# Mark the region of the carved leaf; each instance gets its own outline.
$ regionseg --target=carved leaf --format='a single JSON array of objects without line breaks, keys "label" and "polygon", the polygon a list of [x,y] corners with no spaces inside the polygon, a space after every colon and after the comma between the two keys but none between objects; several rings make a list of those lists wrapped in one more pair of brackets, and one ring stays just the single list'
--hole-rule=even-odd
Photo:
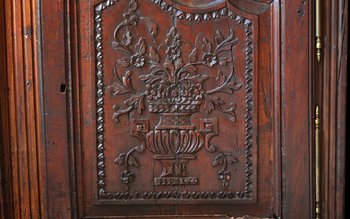
[{"label": "carved leaf", "polygon": [[118,123],[120,121],[119,118],[122,115],[128,113],[133,110],[134,106],[135,105],[132,105],[125,109],[120,109],[118,105],[113,105],[113,109],[114,113],[112,118],[114,123]]},{"label": "carved leaf", "polygon": [[232,61],[233,60],[226,57],[219,57],[219,64],[223,66],[226,66],[227,64],[228,63]]},{"label": "carved leaf", "polygon": [[228,94],[232,94],[235,92],[233,91],[238,91],[241,87],[242,85],[236,82],[236,81],[232,81],[230,82],[225,84],[219,91],[220,92],[226,93]]},{"label": "carved leaf", "polygon": [[159,63],[160,58],[159,57],[159,56],[156,51],[154,47],[150,47],[149,50],[148,54],[149,58],[150,61],[155,63]]},{"label": "carved leaf", "polygon": [[217,84],[218,86],[222,86],[225,82],[226,81],[226,77],[222,72],[220,69],[218,72],[218,74],[216,78]]},{"label": "carved leaf", "polygon": [[212,164],[213,167],[220,165],[222,165],[224,163],[224,159],[222,155],[221,154],[216,157],[215,158]]},{"label": "carved leaf", "polygon": [[115,83],[108,88],[110,88],[113,95],[120,95],[124,94],[129,93],[132,91],[126,88],[122,85],[118,83]]},{"label": "carved leaf", "polygon": [[121,46],[120,45],[118,42],[114,41],[112,43],[112,48],[115,50],[119,50],[117,49]]},{"label": "carved leaf", "polygon": [[220,106],[225,105],[225,102],[217,96],[213,95],[206,95],[205,97],[204,104],[203,109],[204,107],[205,112],[209,114],[210,112],[216,108],[217,108],[222,112],[228,113]]},{"label": "carved leaf", "polygon": [[185,72],[187,72],[193,75],[197,75],[197,71],[198,69],[193,65],[191,65],[187,67]]},{"label": "carved leaf", "polygon": [[215,105],[216,106],[220,106],[225,104],[225,102],[224,101],[220,99],[220,97],[212,95],[211,98],[211,99]]},{"label": "carved leaf", "polygon": [[129,9],[133,11],[135,11],[137,8],[137,2],[136,4],[135,0],[130,0],[129,5]]},{"label": "carved leaf", "polygon": [[115,163],[119,165],[123,165],[125,162],[126,154],[124,153],[123,153],[119,154],[119,155],[114,161]]},{"label": "carved leaf", "polygon": [[199,75],[189,76],[191,77],[186,77],[186,79],[190,80],[196,83],[201,83],[209,77],[208,75],[204,75],[198,74]]},{"label": "carved leaf", "polygon": [[217,47],[216,50],[216,54],[218,54],[220,52],[227,51],[231,51],[232,47],[237,44],[238,40],[239,39],[235,38],[235,32],[231,30],[230,29],[230,34],[228,38],[224,39]]},{"label": "carved leaf", "polygon": [[140,38],[135,46],[135,52],[141,55],[143,55],[145,52],[146,47],[144,41],[144,40],[141,36]]},{"label": "carved leaf", "polygon": [[171,61],[169,57],[167,56],[164,62],[164,65],[163,65],[165,68],[169,70],[169,72],[174,72],[175,68],[174,70],[174,66],[173,66]]},{"label": "carved leaf", "polygon": [[138,95],[134,95],[128,99],[124,101],[125,104],[129,106],[133,106],[133,108],[136,108],[138,113],[141,114],[145,107],[144,104],[144,94],[140,94]]},{"label": "carved leaf", "polygon": [[156,23],[150,18],[144,17],[140,18],[146,23],[147,29],[149,33],[150,33],[152,37],[155,37],[157,35],[158,31],[158,27]]},{"label": "carved leaf", "polygon": [[224,37],[222,34],[218,29],[216,32],[216,34],[214,38],[217,45],[219,45],[222,41],[223,43]]},{"label": "carved leaf", "polygon": [[131,165],[135,167],[139,167],[139,165],[135,157],[131,155],[128,157],[128,161],[127,161],[129,165]]},{"label": "carved leaf", "polygon": [[124,35],[122,39],[125,46],[127,46],[131,45],[132,41],[132,37],[130,31],[127,31],[125,35]]},{"label": "carved leaf", "polygon": [[122,80],[121,82],[117,74],[116,70],[114,70],[114,74],[116,79],[116,82],[115,82],[110,86],[107,88],[111,89],[111,93],[114,95],[120,95],[133,92],[133,89],[131,85],[131,72],[129,71],[128,70],[122,78]]},{"label": "carved leaf", "polygon": [[197,52],[198,54],[197,48],[194,48],[191,52],[189,56],[189,62],[192,63],[196,62],[198,59]]},{"label": "carved leaf", "polygon": [[156,76],[155,76],[151,74],[146,74],[148,75],[141,75],[139,76],[140,80],[144,81],[146,84],[151,84],[156,80]]},{"label": "carved leaf", "polygon": [[131,84],[131,72],[129,71],[128,70],[122,78],[122,80],[124,87],[125,87],[129,89],[132,89]]},{"label": "carved leaf", "polygon": [[158,80],[166,80],[165,76],[163,75],[156,75],[156,72],[159,72],[157,71],[162,69],[159,68],[153,68],[151,73],[146,75],[141,75],[139,76],[140,80],[144,81],[147,84],[151,84]]},{"label": "carved leaf", "polygon": [[211,43],[204,37],[203,36],[202,43],[202,49],[204,53],[211,53],[212,47]]},{"label": "carved leaf", "polygon": [[128,99],[124,101],[125,104],[131,106],[129,105],[133,105],[139,100],[140,96],[138,95],[134,95],[132,96]]},{"label": "carved leaf", "polygon": [[223,109],[221,105],[224,105],[222,104],[221,103],[219,107],[218,105],[218,109],[219,111],[230,115],[230,118],[229,119],[233,122],[237,121],[236,120],[236,116],[235,112],[236,106],[234,103],[231,103],[230,107]]},{"label": "carved leaf", "polygon": [[141,96],[138,101],[137,107],[137,111],[140,115],[145,108],[145,106],[144,102],[145,96]]},{"label": "carved leaf", "polygon": [[130,51],[127,50],[122,47],[118,42],[114,41],[112,43],[112,48],[117,51],[120,51],[125,53],[130,54]]},{"label": "carved leaf", "polygon": [[181,69],[179,68],[183,67],[184,64],[181,58],[177,58],[179,59],[176,59],[174,63],[175,69]]},{"label": "carved leaf", "polygon": [[227,156],[227,160],[228,164],[233,165],[231,164],[238,163],[239,162],[238,158],[233,156],[232,154],[228,154]]},{"label": "carved leaf", "polygon": [[215,106],[213,101],[207,98],[206,98],[204,102],[204,108],[205,112],[209,114],[209,113],[215,109]]},{"label": "carved leaf", "polygon": [[223,189],[226,190],[228,187],[229,186],[229,182],[227,181],[223,181],[222,184]]},{"label": "carved leaf", "polygon": [[117,60],[117,64],[123,66],[124,67],[128,67],[130,63],[130,59],[128,57],[124,57],[122,58]]}]

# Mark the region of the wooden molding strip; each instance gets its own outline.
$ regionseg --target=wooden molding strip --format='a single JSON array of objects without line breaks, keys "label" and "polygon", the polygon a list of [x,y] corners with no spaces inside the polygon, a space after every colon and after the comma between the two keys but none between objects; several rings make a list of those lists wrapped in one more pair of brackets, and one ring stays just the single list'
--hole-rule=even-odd
[{"label": "wooden molding strip", "polygon": [[324,16],[326,19],[324,23],[324,58],[321,67],[321,80],[322,94],[318,94],[322,108],[322,117],[323,125],[321,131],[322,135],[321,142],[321,150],[323,154],[322,161],[322,170],[321,174],[322,180],[322,187],[321,196],[323,208],[321,214],[323,218],[344,218],[344,210],[345,156],[345,128],[347,73],[347,69],[348,9],[348,0],[328,0],[323,3]]},{"label": "wooden molding strip", "polygon": [[38,49],[37,42],[37,31],[36,8],[37,1],[33,0],[22,0],[18,1],[4,0],[6,43],[6,62],[8,101],[8,132],[9,140],[8,145],[4,145],[4,148],[8,148],[10,152],[6,160],[11,167],[11,174],[7,176],[11,178],[11,182],[6,188],[10,190],[12,212],[8,212],[5,218],[41,218],[40,205],[41,201],[39,181],[39,171],[38,148],[40,140],[39,127],[41,123],[39,119],[40,111],[38,107],[39,100],[38,89],[40,85],[38,81],[38,76],[37,53]]}]

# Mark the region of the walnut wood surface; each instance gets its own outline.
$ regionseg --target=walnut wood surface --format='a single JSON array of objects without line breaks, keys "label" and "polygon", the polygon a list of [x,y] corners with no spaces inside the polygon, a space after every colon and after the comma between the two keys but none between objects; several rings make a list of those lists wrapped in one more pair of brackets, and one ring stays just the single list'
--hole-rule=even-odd
[{"label": "walnut wood surface", "polygon": [[346,124],[346,116],[348,116],[346,106],[347,69],[348,37],[348,1],[328,1],[322,10],[329,19],[324,26],[324,44],[333,46],[324,48],[324,59],[318,70],[316,77],[321,87],[321,92],[317,95],[319,102],[323,109],[323,135],[322,140],[323,144],[323,161],[322,170],[323,174],[322,181],[322,194],[323,214],[325,218],[343,218],[346,210],[344,204],[344,186],[346,178],[344,173],[345,163],[345,147],[350,143],[345,143],[346,130],[350,127]]},{"label": "walnut wood surface", "polygon": [[[80,59],[79,80],[80,87],[76,88],[80,94],[79,109],[81,129],[81,148],[82,158],[78,159],[77,172],[83,173],[78,185],[83,185],[81,189],[85,196],[79,205],[84,206],[82,214],[92,215],[127,214],[140,214],[142,208],[145,215],[167,212],[178,214],[196,214],[206,211],[218,213],[267,215],[275,213],[275,192],[279,191],[275,183],[278,173],[268,174],[267,170],[280,169],[275,163],[275,153],[279,153],[273,130],[272,119],[275,99],[273,86],[277,71],[272,68],[273,46],[277,35],[269,35],[273,24],[259,27],[258,19],[268,21],[273,11],[273,5],[258,15],[242,11],[229,4],[216,6],[206,13],[196,8],[191,12],[182,11],[162,1],[151,2],[131,1],[105,1],[97,3],[90,1],[80,3],[81,12],[79,19],[85,18],[90,22],[80,24],[80,41],[79,52],[82,58],[91,55],[91,59]],[[185,136],[197,135],[189,147],[175,138],[178,129]],[[176,101],[177,95],[185,95],[184,104]],[[92,187],[97,193],[86,193]],[[264,54],[269,54],[263,60],[258,58]],[[196,204],[195,209],[185,204]],[[177,140],[181,146],[172,146]],[[243,203],[239,207],[230,203]],[[147,208],[134,206],[146,204]],[[215,207],[215,203],[220,203],[220,208]],[[173,156],[184,156],[184,160]],[[95,35],[89,34],[92,28]],[[185,180],[191,180],[187,185]]]},{"label": "walnut wood surface", "polygon": [[345,24],[347,13],[347,1],[326,1],[324,8],[327,17],[324,30],[327,47],[324,51],[323,67],[317,67],[313,53],[313,1],[227,0],[208,1],[168,0],[127,0],[41,1],[27,0],[15,1],[5,0],[1,6],[0,15],[5,18],[0,39],[6,39],[6,44],[2,44],[1,62],[7,74],[1,74],[1,178],[0,215],[6,218],[236,218],[313,218],[313,109],[315,104],[321,105],[323,128],[323,218],[340,218],[343,214],[342,196],[344,176],[344,125],[346,74],[345,66],[347,45]]}]

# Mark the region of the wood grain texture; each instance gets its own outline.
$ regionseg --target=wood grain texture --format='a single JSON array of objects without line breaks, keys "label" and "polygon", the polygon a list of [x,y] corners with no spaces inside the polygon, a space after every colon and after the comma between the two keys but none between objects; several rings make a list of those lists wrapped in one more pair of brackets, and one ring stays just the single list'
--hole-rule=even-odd
[{"label": "wood grain texture", "polygon": [[[282,139],[282,187],[282,218],[312,218],[312,210],[310,205],[311,199],[310,169],[311,161],[311,149],[309,136],[309,131],[311,127],[311,121],[309,103],[312,97],[304,94],[309,92],[310,80],[309,63],[310,55],[307,49],[312,40],[308,38],[309,24],[309,7],[311,2],[301,1],[282,1],[282,9],[281,42],[283,45],[281,53],[281,78],[282,82],[281,93],[282,123],[281,127]],[[293,34],[298,31],[298,38]],[[298,110],[294,110],[297,106]]]},{"label": "wood grain texture", "polygon": [[[6,215],[6,217],[12,218],[40,218],[40,206],[39,173],[38,152],[37,148],[38,144],[38,132],[37,125],[41,124],[37,118],[38,109],[36,105],[38,101],[37,96],[38,85],[36,75],[37,71],[35,66],[37,62],[35,54],[37,36],[35,32],[37,28],[34,14],[36,10],[34,1],[5,1],[5,16],[6,40],[6,52],[7,70],[5,92],[9,101],[8,108],[8,125],[7,137],[11,140],[4,146],[12,151],[7,158],[11,165],[11,174],[7,175],[9,182],[6,187],[11,195],[13,212]],[[4,124],[3,128],[7,128]]]},{"label": "wood grain texture", "polygon": [[[12,195],[11,191],[12,189],[11,166],[10,161],[11,153],[8,123],[9,119],[8,108],[8,96],[7,81],[6,48],[6,43],[1,43],[0,46],[0,111],[0,157],[1,161],[0,164],[0,218],[4,218],[6,214],[7,215],[12,215],[13,211],[12,202]],[[5,5],[3,0],[0,4],[0,42],[5,42],[6,42],[5,9]]]},{"label": "wood grain texture", "polygon": [[[314,62],[313,45],[313,1],[227,0],[208,1],[168,0],[140,0],[141,16],[147,15],[157,21],[159,34],[154,41],[164,41],[170,35],[176,36],[176,32],[166,31],[176,22],[177,32],[183,42],[182,52],[184,57],[191,54],[197,33],[201,31],[206,33],[207,45],[215,46],[215,29],[219,29],[224,39],[230,35],[229,28],[234,29],[239,42],[233,50],[236,71],[253,68],[254,113],[252,155],[254,163],[244,162],[230,173],[237,177],[228,181],[218,181],[217,171],[211,165],[224,163],[226,153],[216,155],[197,152],[195,160],[190,160],[186,171],[173,171],[172,175],[189,173],[198,178],[214,173],[207,181],[188,186],[190,192],[183,193],[184,199],[174,193],[170,193],[168,202],[157,198],[157,193],[149,193],[152,204],[141,198],[128,201],[130,192],[123,190],[122,181],[130,178],[119,179],[124,165],[115,165],[114,159],[129,150],[130,144],[141,144],[137,139],[133,139],[127,115],[122,115],[119,123],[113,122],[113,105],[123,105],[125,100],[118,99],[107,93],[115,80],[108,72],[116,58],[121,55],[112,49],[113,31],[124,18],[122,12],[127,9],[129,0],[94,0],[80,1],[66,0],[50,1],[22,0],[16,1],[6,0],[1,2],[0,9],[1,27],[0,40],[7,42],[0,45],[0,69],[7,74],[0,74],[1,121],[0,218],[126,218],[175,218],[220,218],[309,218],[313,218],[312,150],[313,110],[315,104],[321,105],[323,167],[322,210],[323,218],[342,218],[344,214],[343,195],[344,187],[345,113],[346,67],[348,2],[344,0],[325,1],[323,6],[324,18],[324,59],[318,67]],[[137,171],[153,163],[153,154],[147,151],[148,160],[143,158],[144,154],[137,154],[129,165],[134,165],[131,170],[138,173],[136,181],[143,177],[143,182],[138,184],[134,182],[128,185],[132,192],[139,192],[151,185],[153,190],[159,189],[166,198],[170,189],[153,182],[154,178],[161,180],[162,166],[155,167],[156,177],[148,172]],[[244,133],[247,128],[242,121],[247,118],[244,106],[248,97],[239,94],[251,89],[239,74],[243,87],[234,91],[238,93],[238,111],[234,111],[241,144],[246,145]],[[219,118],[220,134],[212,139],[219,149],[228,142],[235,141],[230,132],[230,114],[213,113]],[[253,195],[242,199],[228,200],[221,197],[230,197],[231,193],[219,193],[226,188],[247,187],[243,172],[253,177],[248,186]],[[104,153],[97,147],[99,130],[96,126],[98,119],[103,121],[108,132],[100,139],[115,143],[113,147],[103,145]],[[99,60],[96,36],[98,31],[102,32],[104,75],[97,75],[99,67],[94,64]],[[195,198],[206,197],[205,193],[192,193],[191,189],[196,186],[207,192],[218,188],[219,192],[213,202],[204,204]],[[136,74],[150,74],[149,70],[135,71],[142,66],[142,51],[137,59],[131,57],[128,64],[133,66]],[[99,85],[104,98],[102,102],[107,112],[101,118],[96,111]],[[123,74],[119,85],[114,86],[116,92],[129,92],[127,75]],[[214,83],[228,77],[221,65],[222,73],[214,73],[210,67],[201,72],[212,74]],[[104,6],[102,26],[96,33],[96,17],[99,5]],[[139,78],[135,77],[130,80],[134,90],[146,88],[142,83],[133,83]],[[220,65],[208,56],[202,63],[206,66]],[[148,31],[146,27],[134,36],[144,37]],[[159,52],[151,60],[164,59],[166,55]],[[143,118],[157,121],[158,117],[142,114]],[[197,161],[201,163],[193,172],[190,166]],[[253,63],[244,56],[252,51]],[[135,169],[135,159],[141,159],[140,165]],[[142,124],[137,128],[142,131],[148,125]],[[225,8],[232,12],[228,17],[225,13]],[[156,109],[152,112],[164,119]],[[251,45],[241,44],[240,39]],[[147,48],[152,43],[145,41]],[[112,3],[118,4],[106,7]]]},{"label": "wood grain texture", "polygon": [[324,57],[320,71],[323,83],[320,104],[323,110],[322,118],[323,124],[322,134],[323,160],[323,170],[322,213],[325,218],[344,218],[344,186],[345,151],[346,142],[345,144],[346,101],[347,71],[346,67],[347,63],[348,9],[348,1],[326,1],[323,10],[326,17],[329,18],[325,24],[324,31],[324,36],[323,40],[325,45],[329,45],[324,48]]},{"label": "wood grain texture", "polygon": [[[89,90],[89,86],[91,86],[90,80],[94,80],[92,79],[93,74],[88,74],[91,70],[91,58],[92,54],[90,50],[92,45],[91,36],[91,29],[87,28],[91,23],[89,24],[90,19],[94,17],[91,9],[93,9],[92,5],[87,3],[81,3],[79,11],[83,12],[82,13],[79,25],[81,25],[79,34],[80,42],[83,46],[81,51],[79,51],[81,63],[81,69],[79,69],[80,74],[76,73],[70,76],[70,72],[66,72],[66,84],[68,85],[72,83],[77,85],[76,88],[71,90],[73,93],[73,100],[76,100],[77,96],[82,96],[81,101],[72,103],[73,109],[75,113],[73,117],[74,125],[74,133],[78,133],[77,134],[74,139],[74,143],[76,151],[81,151],[74,157],[77,162],[77,166],[80,167],[77,171],[81,171],[81,155],[85,155],[84,156],[86,160],[83,161],[84,165],[84,169],[88,170],[88,172],[94,173],[94,162],[91,162],[95,159],[93,156],[95,152],[93,147],[89,149],[91,146],[95,144],[93,138],[94,134],[94,130],[83,130],[80,132],[76,130],[79,130],[80,124],[90,125],[90,123],[95,121],[93,117],[90,119],[89,116],[93,115],[89,111],[95,107],[93,102],[87,104],[87,100],[94,97],[94,93],[90,93],[93,89]],[[76,176],[78,181],[77,191],[81,191],[87,188],[94,188],[90,184],[86,184],[89,186],[82,186],[85,179],[81,178],[80,174],[69,173],[72,177]],[[78,193],[78,197],[82,200],[86,199],[91,194],[84,192]],[[263,85],[258,85],[265,88],[264,92],[269,92],[269,82],[266,76],[266,80]],[[106,206],[104,214],[112,214],[114,210],[113,211],[113,207]],[[69,61],[56,60],[57,64],[65,62],[66,64],[70,62],[70,57],[64,58]],[[270,41],[265,42],[262,37],[262,45],[265,44],[266,48],[270,48]],[[265,12],[260,19],[269,19],[269,13]],[[265,119],[265,114],[260,118],[264,118],[263,122],[269,123],[268,114]],[[178,212],[186,212],[186,206],[179,206],[184,209],[179,208]],[[263,66],[271,60],[267,58],[259,65]],[[80,142],[86,142],[83,144],[89,146],[84,148],[80,149]],[[82,87],[86,87],[86,92],[77,90],[80,86]],[[267,198],[268,190],[264,189],[260,189],[259,191],[264,191],[266,196],[266,201],[268,200]],[[73,51],[77,46],[77,42],[72,43],[73,53],[77,53]],[[65,133],[56,133],[56,135],[61,136],[60,139],[64,138]],[[163,205],[164,210],[173,208],[174,207]],[[121,208],[117,214],[125,214],[123,208]],[[53,166],[48,166],[48,168],[57,171],[57,167]],[[70,86],[67,86],[67,96],[71,95],[69,91],[70,91]],[[96,207],[96,212],[103,212],[102,208]],[[248,9],[253,12],[256,9],[251,5]],[[47,46],[46,48],[48,52],[52,51],[52,47]],[[54,98],[47,98],[46,100],[48,105],[50,103],[50,99],[56,99]],[[79,120],[79,114],[84,118],[89,118],[89,119],[85,119]],[[267,31],[265,37],[266,40],[270,37]],[[270,65],[266,65],[265,71],[268,71]],[[62,120],[65,115],[64,114],[60,115],[56,115],[56,121],[58,116],[62,116]],[[68,99],[67,108],[69,108],[70,101],[68,97]],[[230,209],[230,205],[226,205],[226,210]],[[56,196],[51,190],[51,194],[54,198]],[[81,132],[83,136],[80,140],[79,136]],[[84,205],[86,209],[89,209],[89,205]],[[270,130],[268,124],[265,130]],[[133,209],[143,209],[135,206]],[[205,18],[204,15],[200,15],[201,19]],[[68,54],[70,50],[69,48],[65,48],[69,51],[65,52]],[[51,96],[51,94],[47,92],[46,96]],[[275,158],[273,156],[268,158],[272,160]],[[50,184],[53,186],[54,180],[52,180]],[[48,45],[53,42],[44,42]],[[68,78],[72,78],[73,80],[71,83]],[[263,178],[263,169],[260,174]],[[67,128],[70,129],[72,125],[68,125]],[[269,138],[268,133],[264,138]],[[75,8],[74,4],[70,4],[73,6],[70,8]],[[72,62],[73,66],[77,65],[73,62]],[[269,153],[273,154],[273,151],[269,151]],[[266,208],[262,204],[262,209]],[[58,23],[57,25],[62,25],[62,23]],[[68,137],[68,139],[73,139],[72,137]],[[91,150],[90,154],[87,149]],[[73,16],[68,14],[65,16]],[[91,140],[91,144],[87,143]],[[248,205],[245,209],[249,209]],[[265,51],[262,48],[261,52]],[[65,166],[62,166],[64,171]],[[81,108],[81,115],[79,111]],[[71,22],[72,26],[75,25]],[[89,156],[92,158],[87,159]],[[72,33],[74,33],[74,27]],[[262,96],[258,98],[264,98]],[[263,109],[262,112],[266,112]],[[80,203],[78,206],[82,206]],[[240,11],[236,9],[237,12]],[[203,210],[205,207],[203,205]],[[171,214],[171,211],[168,212]],[[266,109],[267,111],[270,109]],[[55,207],[51,205],[53,208]],[[82,214],[81,212],[78,214]],[[151,208],[148,209],[152,210]]]},{"label": "wood grain texture", "polygon": [[86,217],[83,219],[98,219],[96,218],[103,219],[110,219],[129,218],[141,218],[139,219],[145,218],[149,218],[158,219],[162,218],[173,219],[179,219],[183,218],[188,219],[210,218],[217,219],[260,219],[269,219],[267,218],[256,217],[248,215],[247,215],[240,217],[231,217],[227,215],[223,215],[217,214],[215,215],[210,214],[206,215],[160,215],[156,216],[152,215],[136,216],[116,216],[96,217]]},{"label": "wood grain texture", "polygon": [[69,26],[67,26],[69,11],[67,11],[68,1],[62,0],[58,0],[54,4],[50,1],[42,1],[41,10],[42,27],[41,25],[42,65],[43,95],[43,107],[45,135],[43,146],[45,155],[43,162],[46,168],[46,173],[45,184],[47,199],[46,205],[47,209],[46,217],[51,218],[71,218],[76,209],[72,209],[73,206],[71,200],[74,195],[74,185],[71,184],[71,179],[70,172],[74,169],[74,165],[70,165],[70,142],[75,139],[69,134],[69,118],[68,114],[69,110],[68,99],[67,93],[71,88],[68,83],[68,74],[70,73],[69,58],[69,38],[67,34],[69,33]]}]

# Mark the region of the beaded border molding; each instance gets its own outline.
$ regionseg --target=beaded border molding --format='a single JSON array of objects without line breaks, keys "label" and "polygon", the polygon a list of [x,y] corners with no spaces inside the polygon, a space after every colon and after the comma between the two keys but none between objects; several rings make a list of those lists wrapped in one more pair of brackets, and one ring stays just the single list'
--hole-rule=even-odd
[{"label": "beaded border molding", "polygon": [[160,8],[176,18],[195,22],[206,21],[226,16],[234,20],[237,24],[242,25],[245,29],[246,40],[245,61],[245,78],[246,82],[245,91],[245,181],[245,187],[243,191],[231,192],[217,191],[213,192],[191,191],[147,192],[142,193],[136,192],[123,192],[111,193],[106,191],[105,172],[105,159],[104,152],[105,148],[104,141],[104,125],[105,121],[104,108],[104,83],[103,60],[102,35],[102,17],[103,11],[121,0],[106,0],[96,5],[94,17],[95,27],[95,37],[96,77],[96,88],[97,126],[96,130],[97,136],[97,168],[98,190],[98,198],[108,200],[149,200],[156,199],[171,200],[184,199],[221,200],[225,199],[231,200],[252,199],[253,175],[253,163],[252,158],[253,136],[253,45],[253,26],[252,21],[241,16],[235,14],[226,7],[209,13],[190,13],[181,11],[161,0],[149,0],[160,6]]}]

